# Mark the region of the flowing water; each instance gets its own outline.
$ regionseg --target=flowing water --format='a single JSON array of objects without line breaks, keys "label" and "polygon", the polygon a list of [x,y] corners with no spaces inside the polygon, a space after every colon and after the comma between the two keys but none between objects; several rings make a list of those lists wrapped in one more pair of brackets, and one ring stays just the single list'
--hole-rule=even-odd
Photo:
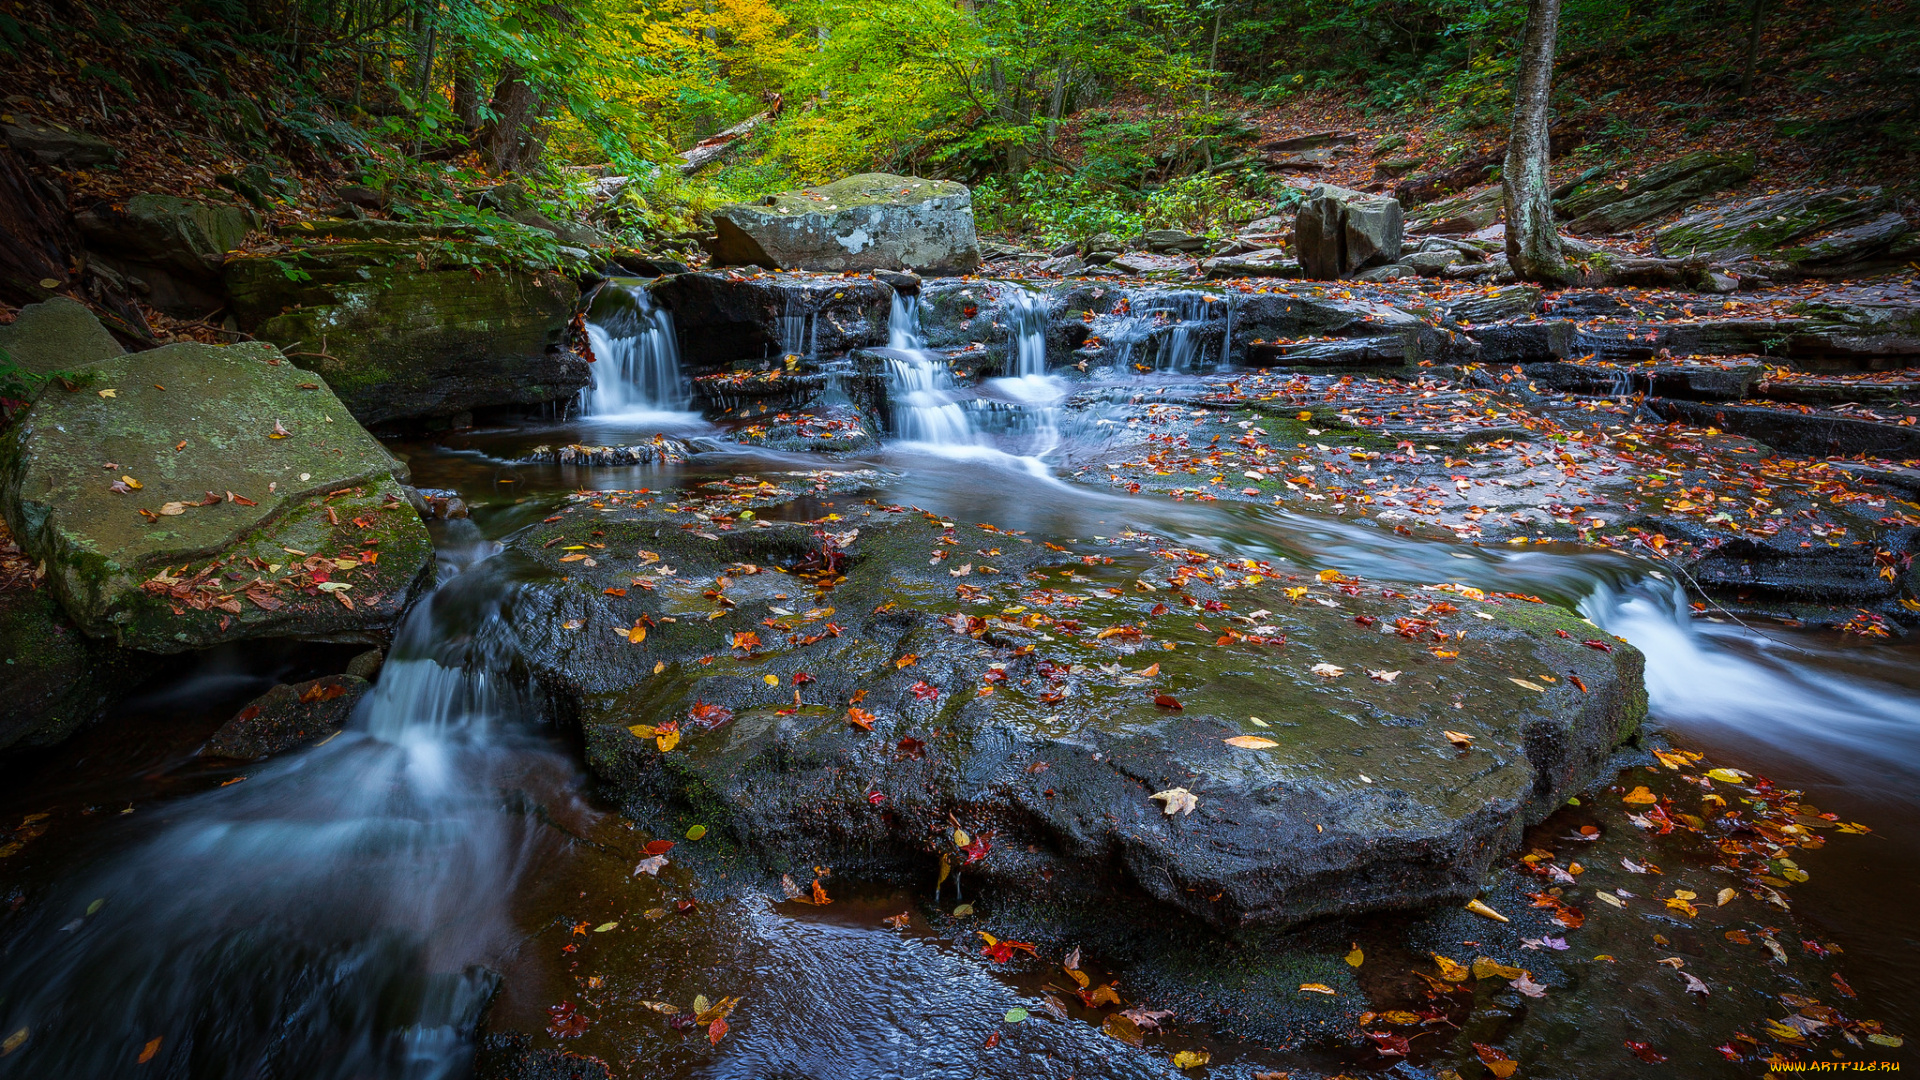
[{"label": "flowing water", "polygon": [[[561,976],[534,943],[555,932],[551,911],[629,879],[627,867],[598,853],[620,820],[592,802],[570,752],[540,730],[534,697],[513,679],[516,596],[533,587],[491,541],[537,519],[572,488],[681,488],[745,473],[819,469],[822,461],[712,442],[688,465],[615,469],[520,465],[513,458],[551,428],[472,432],[456,444],[406,445],[417,484],[461,490],[475,514],[442,537],[441,585],[408,616],[375,690],[340,736],[225,777],[195,771],[190,750],[101,756],[89,732],[0,801],[11,815],[39,811],[63,766],[112,773],[66,802],[89,808],[66,853],[42,862],[0,923],[0,1032],[29,1031],[17,1052],[0,1058],[0,1078],[123,1076],[155,1037],[154,1075],[430,1078],[467,1075],[476,1018],[506,972],[497,1015],[532,1031],[550,1001],[523,987]],[[1647,563],[1613,553],[1543,547],[1491,548],[1410,539],[1344,520],[1252,506],[1123,496],[1065,480],[1055,464],[1098,429],[1060,419],[1069,384],[1047,373],[1044,312],[1019,293],[1009,300],[1010,375],[965,389],[919,337],[912,298],[896,298],[886,374],[894,388],[893,441],[864,466],[878,471],[870,496],[1065,542],[1141,530],[1190,546],[1411,583],[1453,582],[1535,594],[1578,610],[1644,650],[1654,719],[1683,743],[1807,793],[1822,808],[1882,829],[1870,842],[1803,854],[1813,879],[1795,892],[1797,916],[1848,948],[1850,979],[1894,1031],[1920,1026],[1920,957],[1903,902],[1919,884],[1920,844],[1897,823],[1920,819],[1920,660],[1912,644],[1845,642],[1836,636],[1693,619],[1676,584]],[[632,1046],[664,1076],[1169,1076],[1164,1060],[1118,1048],[1087,1025],[1023,1029],[1019,1057],[985,1069],[976,1054],[992,1016],[1025,1000],[1023,987],[992,978],[922,927],[903,937],[874,929],[878,914],[911,906],[912,897],[848,895],[837,910],[731,902],[656,940],[662,996],[752,992],[765,1006],[711,1055]],[[589,330],[598,357],[584,418],[600,441],[645,441],[686,398],[669,315],[629,285],[597,300]],[[1152,367],[1201,366],[1208,337],[1198,331],[1182,344],[1164,333]],[[240,701],[181,675],[157,714],[194,695]],[[686,430],[715,431],[683,415]]]}]

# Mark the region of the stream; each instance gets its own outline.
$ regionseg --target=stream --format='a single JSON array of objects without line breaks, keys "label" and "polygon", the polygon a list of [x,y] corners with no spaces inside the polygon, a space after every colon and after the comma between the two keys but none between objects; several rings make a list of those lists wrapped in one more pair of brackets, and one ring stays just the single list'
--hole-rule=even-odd
[{"label": "stream", "polygon": [[[396,442],[420,487],[458,491],[472,517],[434,525],[440,556],[435,590],[406,617],[374,689],[344,732],[321,744],[238,769],[194,756],[211,729],[269,685],[332,669],[329,649],[216,651],[158,680],[115,721],[6,767],[0,813],[81,812],[41,844],[56,847],[0,892],[0,1019],[30,1033],[33,1052],[0,1057],[0,1078],[122,1076],[443,1078],[469,1075],[481,1010],[536,1031],[569,969],[554,948],[553,911],[621,887],[629,868],[607,854],[632,828],[599,802],[567,736],[542,723],[540,694],[516,677],[516,598],[543,585],[498,552],[500,539],[540,519],[576,489],[677,490],[739,475],[870,468],[876,477],[855,494],[814,497],[783,512],[816,519],[843,502],[874,498],[1063,542],[1141,531],[1175,544],[1391,581],[1525,592],[1572,608],[1643,650],[1654,727],[1715,762],[1758,773],[1877,833],[1800,858],[1811,879],[1794,892],[1796,917],[1843,946],[1863,1008],[1898,1032],[1920,1028],[1920,947],[1904,906],[1920,885],[1920,841],[1897,824],[1920,819],[1920,646],[1690,616],[1681,588],[1655,565],[1619,554],[1553,546],[1485,547],[1408,538],[1335,518],[1240,504],[1130,497],[1070,480],[1075,456],[1101,437],[1098,410],[1068,411],[1069,381],[1046,372],[1039,316],[1014,321],[1014,374],[964,387],[920,344],[910,298],[896,301],[887,375],[895,390],[894,431],[878,452],[845,463],[743,447],[688,408],[670,313],[649,307],[643,295],[623,315],[590,328],[599,364],[576,419],[467,431],[432,442]],[[1118,1045],[1089,1024],[1036,1025],[989,1065],[977,1053],[1006,1010],[1031,1002],[1036,985],[993,975],[917,916],[906,935],[880,929],[878,920],[924,899],[902,890],[848,885],[832,909],[725,900],[648,938],[662,999],[743,995],[756,1010],[720,1044],[642,1039],[625,1050],[658,1077],[1168,1076],[1166,1060]],[[517,462],[535,444],[643,444],[664,433],[699,449],[686,464],[597,468]],[[1183,341],[1141,372],[1119,363],[1105,380],[1150,391],[1208,365],[1204,346]],[[1213,1076],[1283,1060],[1258,1047],[1215,1038]]]}]

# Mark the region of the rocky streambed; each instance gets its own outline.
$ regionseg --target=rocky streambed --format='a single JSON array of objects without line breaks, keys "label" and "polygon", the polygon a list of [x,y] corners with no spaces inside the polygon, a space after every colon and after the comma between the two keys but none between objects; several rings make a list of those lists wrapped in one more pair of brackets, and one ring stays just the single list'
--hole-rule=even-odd
[{"label": "rocky streambed", "polygon": [[[1898,1058],[1903,994],[1878,982],[1856,999],[1842,936],[1794,910],[1822,847],[1870,843],[1869,830],[1738,757],[1644,722],[1692,718],[1675,686],[1708,670],[1761,687],[1773,674],[1685,625],[1688,602],[1710,628],[1766,619],[1768,636],[1821,627],[1879,649],[1912,620],[1911,400],[1901,365],[1920,348],[1906,285],[1712,298],[1650,290],[1562,291],[1452,283],[1165,282],[799,274],[729,270],[603,284],[587,310],[622,374],[670,371],[648,413],[519,420],[381,446],[359,426],[510,402],[431,389],[455,353],[408,366],[424,398],[370,383],[336,396],[328,362],[259,345],[101,354],[32,404],[6,435],[7,617],[36,648],[10,663],[9,743],[53,743],[113,707],[160,655],[286,638],[339,646],[226,691],[229,708],[159,738],[173,783],[202,793],[165,828],[101,824],[102,791],[20,804],[1,851],[23,872],[8,941],[79,934],[67,960],[15,945],[1,979],[25,1034],[0,1069],[110,1062],[47,1003],[74,997],[209,1068],[256,1061],[261,1029],[170,1006],[153,1013],[86,974],[112,943],[141,939],[144,879],[238,915],[251,888],[270,925],[331,927],[300,946],[376,973],[342,991],[262,991],[268,1031],[308,1054],[337,1036],[291,1018],[382,992],[408,1001],[348,1058],[380,1072],[429,1030],[486,1076],[833,1073],[836,1065],[920,1075],[1514,1075],[1608,1076],[1662,1060],[1693,1075],[1747,1075],[1778,1057]],[[220,877],[221,860],[268,851],[423,904],[369,944],[350,929],[368,891],[296,872]],[[1861,698],[1821,682],[1782,682],[1771,704],[1692,688],[1720,709],[1914,711],[1880,674]],[[179,985],[250,986],[218,957],[242,924],[220,917]],[[17,767],[39,777],[116,745],[106,724]],[[308,831],[350,793],[362,839],[336,846]],[[106,788],[132,805],[177,793],[132,777]],[[613,372],[565,352],[520,363]],[[59,837],[124,858],[74,863]]]}]

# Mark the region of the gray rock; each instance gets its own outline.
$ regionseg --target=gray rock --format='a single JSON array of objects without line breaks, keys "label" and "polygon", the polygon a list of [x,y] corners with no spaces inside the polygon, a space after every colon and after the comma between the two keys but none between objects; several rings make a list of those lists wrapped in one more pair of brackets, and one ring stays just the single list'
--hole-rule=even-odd
[{"label": "gray rock", "polygon": [[1239,255],[1221,256],[1205,260],[1201,265],[1202,272],[1209,278],[1264,277],[1299,278],[1303,275],[1300,263],[1287,255],[1284,249],[1276,248],[1261,249]]},{"label": "gray rock", "polygon": [[345,674],[373,682],[384,665],[385,655],[383,650],[376,648],[358,654],[350,659],[345,670]]},{"label": "gray rock", "polygon": [[354,707],[371,687],[367,677],[349,673],[318,678],[297,684],[278,684],[248,704],[214,734],[202,751],[205,756],[235,759],[257,759],[333,736],[350,720]]},{"label": "gray rock", "polygon": [[1541,288],[1530,285],[1516,285],[1500,289],[1491,294],[1466,298],[1451,305],[1446,310],[1447,317],[1456,322],[1471,325],[1521,318],[1533,314],[1540,309],[1543,296]]},{"label": "gray rock", "polygon": [[1039,272],[1064,276],[1075,276],[1086,272],[1090,264],[1076,255],[1070,254],[1047,259],[1035,265],[1035,269]]},{"label": "gray rock", "polygon": [[1868,257],[1892,247],[1895,242],[1913,230],[1902,215],[1891,211],[1874,218],[1800,243],[1781,252],[1781,256],[1794,263],[1806,266],[1820,266],[1850,262]]},{"label": "gray rock", "polygon": [[12,324],[0,326],[0,347],[22,370],[42,375],[58,372],[70,372],[98,361],[123,354],[125,350],[86,306],[68,297],[55,297],[46,301],[21,308]]},{"label": "gray rock", "polygon": [[1654,233],[1656,251],[1665,256],[1709,255],[1722,259],[1737,255],[1776,256],[1797,240],[1862,220],[1877,217],[1892,209],[1892,202],[1879,187],[1840,187],[1821,190],[1799,189],[1706,207]]},{"label": "gray rock", "polygon": [[178,344],[96,362],[94,384],[79,392],[43,394],[0,439],[0,509],[25,555],[46,563],[48,585],[70,618],[88,635],[163,654],[263,636],[370,642],[389,629],[432,564],[431,541],[394,475],[399,463],[351,419],[337,397],[266,344],[226,346]]},{"label": "gray rock", "polygon": [[1169,274],[1182,274],[1192,271],[1197,265],[1196,261],[1188,257],[1170,254],[1156,254],[1137,252],[1129,252],[1112,260],[1108,265],[1113,269],[1124,273],[1136,275]]},{"label": "gray rock", "polygon": [[881,269],[905,269],[928,273],[961,274],[976,269],[981,259],[968,189],[961,184],[868,172],[822,186],[770,195],[755,204],[729,204],[713,214],[718,233],[711,250],[715,265],[757,265],[770,268],[841,272]]},{"label": "gray rock", "polygon": [[1393,198],[1368,194],[1323,184],[1309,189],[1307,201],[1300,206],[1295,219],[1295,250],[1307,278],[1333,279],[1351,276],[1360,270],[1389,263],[1399,256],[1403,242],[1403,223],[1400,203]]},{"label": "gray rock", "polygon": [[[908,271],[886,270],[875,270],[872,275],[875,279],[893,287],[897,292],[910,293],[918,291],[924,280],[917,274]],[[677,273],[689,272],[683,266]]]},{"label": "gray rock", "polygon": [[[82,727],[104,718],[115,703],[125,698],[165,661],[154,655],[132,651],[86,636],[68,619],[49,588],[37,583],[0,591],[0,697],[0,750],[55,744]],[[11,544],[0,533],[0,547]]]},{"label": "gray rock", "polygon": [[1419,274],[1426,276],[1434,276],[1451,267],[1467,261],[1465,256],[1455,249],[1447,247],[1433,250],[1423,250],[1402,257],[1402,262]]},{"label": "gray rock", "polygon": [[[1670,171],[1681,174],[1671,179],[1656,176],[1660,169],[1630,184],[1620,193],[1625,197],[1598,207],[1576,218],[1567,228],[1575,234],[1590,235],[1620,232],[1688,206],[1713,193],[1745,182],[1754,172],[1754,161],[1751,153],[1730,159],[1719,159],[1697,154],[1684,165],[1676,163]],[[1598,191],[1607,192],[1615,189],[1601,187]]]},{"label": "gray rock", "polygon": [[[794,348],[824,356],[886,343],[895,288],[879,280],[798,273],[732,274],[706,271],[664,278],[649,290],[653,300],[673,312],[683,367],[695,377],[725,370],[742,359],[779,356]],[[801,343],[782,339],[796,333],[805,339]],[[603,292],[606,301],[618,299]]]},{"label": "gray rock", "polygon": [[31,156],[43,164],[64,169],[79,169],[111,164],[118,160],[121,151],[105,140],[86,133],[48,125],[34,124],[9,124],[0,127],[6,142],[21,154]]},{"label": "gray rock", "polygon": [[1143,244],[1149,252],[1157,253],[1178,252],[1195,252],[1203,250],[1209,245],[1205,237],[1192,235],[1181,230],[1171,229],[1156,229],[1147,231],[1142,238]]},{"label": "gray rock", "polygon": [[1083,245],[1083,253],[1089,255],[1102,252],[1117,253],[1123,250],[1124,245],[1120,238],[1109,232],[1094,233]]},{"label": "gray rock", "polygon": [[1718,294],[1723,294],[1735,292],[1741,287],[1740,277],[1715,270],[1709,270],[1704,273],[1701,284],[1705,291]]},{"label": "gray rock", "polygon": [[128,199],[122,208],[104,203],[77,214],[74,221],[90,248],[191,278],[216,281],[227,253],[239,247],[260,219],[245,208],[157,194],[141,194]]},{"label": "gray rock", "polygon": [[1458,197],[1426,204],[1412,211],[1408,218],[1407,227],[1411,231],[1429,234],[1458,235],[1478,232],[1500,221],[1504,212],[1504,193],[1497,183]]},{"label": "gray rock", "polygon": [[1401,280],[1419,276],[1418,271],[1411,266],[1400,263],[1394,263],[1361,271],[1353,276],[1355,280],[1373,283]]}]

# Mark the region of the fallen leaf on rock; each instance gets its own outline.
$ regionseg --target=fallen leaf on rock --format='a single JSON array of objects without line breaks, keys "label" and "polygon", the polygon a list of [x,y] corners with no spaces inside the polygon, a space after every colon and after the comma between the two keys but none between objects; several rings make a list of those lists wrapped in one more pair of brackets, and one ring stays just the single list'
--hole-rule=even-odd
[{"label": "fallen leaf on rock", "polygon": [[1546,692],[1546,688],[1535,683],[1523,679],[1510,677],[1509,681],[1525,689],[1537,692]]},{"label": "fallen leaf on rock", "polygon": [[1332,987],[1319,983],[1304,983],[1299,986],[1300,992],[1306,992],[1322,994],[1331,996],[1338,994]]},{"label": "fallen leaf on rock", "polygon": [[1465,906],[1467,911],[1504,923],[1509,922],[1508,918],[1490,907],[1478,899],[1472,899]]},{"label": "fallen leaf on rock", "polygon": [[604,933],[616,929],[619,925],[617,921],[609,921],[594,927],[594,933]]},{"label": "fallen leaf on rock", "polygon": [[642,859],[636,866],[632,876],[637,876],[644,873],[650,876],[657,876],[661,870],[667,865],[668,861],[663,854]]},{"label": "fallen leaf on rock", "polygon": [[1502,964],[1485,955],[1474,958],[1471,970],[1476,979],[1495,977],[1507,980],[1517,979],[1526,974],[1522,969]]},{"label": "fallen leaf on rock", "polygon": [[1121,1013],[1114,1013],[1106,1016],[1102,1022],[1102,1031],[1110,1037],[1134,1047],[1141,1047],[1144,1042],[1144,1035],[1136,1022]]},{"label": "fallen leaf on rock", "polygon": [[1274,747],[1280,745],[1274,740],[1258,736],[1244,735],[1228,738],[1224,740],[1228,745],[1248,749],[1261,749]]},{"label": "fallen leaf on rock", "polygon": [[1636,786],[1623,797],[1622,801],[1630,805],[1650,805],[1658,802],[1658,798],[1646,786]]},{"label": "fallen leaf on rock", "polygon": [[647,628],[645,624],[637,622],[627,631],[627,638],[630,643],[640,643],[645,641],[647,634]]},{"label": "fallen leaf on rock", "polygon": [[1460,748],[1470,748],[1476,737],[1451,730],[1443,730],[1443,736],[1451,743]]},{"label": "fallen leaf on rock", "polygon": [[1310,669],[1313,674],[1323,677],[1330,678],[1338,677],[1344,674],[1345,669],[1337,665],[1323,662],[1316,664]]},{"label": "fallen leaf on rock", "polygon": [[156,1037],[146,1043],[137,1059],[137,1064],[145,1064],[155,1057],[163,1041],[163,1037]]},{"label": "fallen leaf on rock", "polygon": [[1364,961],[1364,955],[1363,951],[1359,946],[1355,945],[1352,949],[1344,958],[1346,963],[1355,968],[1361,967]]},{"label": "fallen leaf on rock", "polygon": [[1370,679],[1382,683],[1390,684],[1396,681],[1401,673],[1400,671],[1370,670],[1368,674]]},{"label": "fallen leaf on rock", "polygon": [[1164,801],[1164,813],[1170,816],[1177,813],[1190,815],[1197,806],[1197,797],[1182,786],[1150,794],[1149,799]]},{"label": "fallen leaf on rock", "polygon": [[1210,1053],[1202,1050],[1184,1050],[1173,1054],[1172,1063],[1176,1068],[1183,1070],[1189,1070],[1206,1065],[1210,1060]]},{"label": "fallen leaf on rock", "polygon": [[1018,1023],[1023,1022],[1031,1015],[1027,1009],[1020,1007],[1015,1007],[1008,1010],[1003,1017],[1004,1022],[1011,1023]]},{"label": "fallen leaf on rock", "polygon": [[1520,977],[1511,981],[1509,985],[1523,995],[1535,998],[1541,998],[1545,996],[1547,988],[1542,984],[1534,981],[1529,974],[1523,973]]},{"label": "fallen leaf on rock", "polygon": [[1476,1042],[1472,1044],[1477,1055],[1490,1074],[1500,1080],[1505,1080],[1513,1075],[1518,1066],[1505,1052],[1483,1043]]},{"label": "fallen leaf on rock", "polygon": [[1159,694],[1154,697],[1154,704],[1158,707],[1176,711],[1183,711],[1183,705],[1178,699],[1170,695]]},{"label": "fallen leaf on rock", "polygon": [[1728,903],[1737,898],[1738,894],[1737,890],[1729,887],[1720,889],[1717,895],[1717,906],[1724,906]]},{"label": "fallen leaf on rock", "polygon": [[1649,1043],[1628,1040],[1624,1044],[1626,1048],[1642,1061],[1651,1064],[1657,1064],[1667,1061],[1666,1056],[1654,1050]]},{"label": "fallen leaf on rock", "polygon": [[674,841],[662,840],[654,840],[645,845],[642,850],[644,855],[650,856],[663,855],[670,851],[675,845]]},{"label": "fallen leaf on rock", "polygon": [[1472,974],[1468,967],[1437,953],[1430,953],[1444,980],[1452,982],[1463,982]]},{"label": "fallen leaf on rock", "polygon": [[847,712],[846,717],[848,723],[865,731],[871,731],[873,722],[876,717],[875,713],[856,707],[850,707]]},{"label": "fallen leaf on rock", "polygon": [[280,420],[276,419],[272,430],[269,434],[268,438],[279,439],[286,438],[291,436],[292,432],[286,428]]},{"label": "fallen leaf on rock", "polygon": [[1717,781],[1735,784],[1743,784],[1749,775],[1736,770],[1724,768],[1715,768],[1706,772],[1704,776]]}]

